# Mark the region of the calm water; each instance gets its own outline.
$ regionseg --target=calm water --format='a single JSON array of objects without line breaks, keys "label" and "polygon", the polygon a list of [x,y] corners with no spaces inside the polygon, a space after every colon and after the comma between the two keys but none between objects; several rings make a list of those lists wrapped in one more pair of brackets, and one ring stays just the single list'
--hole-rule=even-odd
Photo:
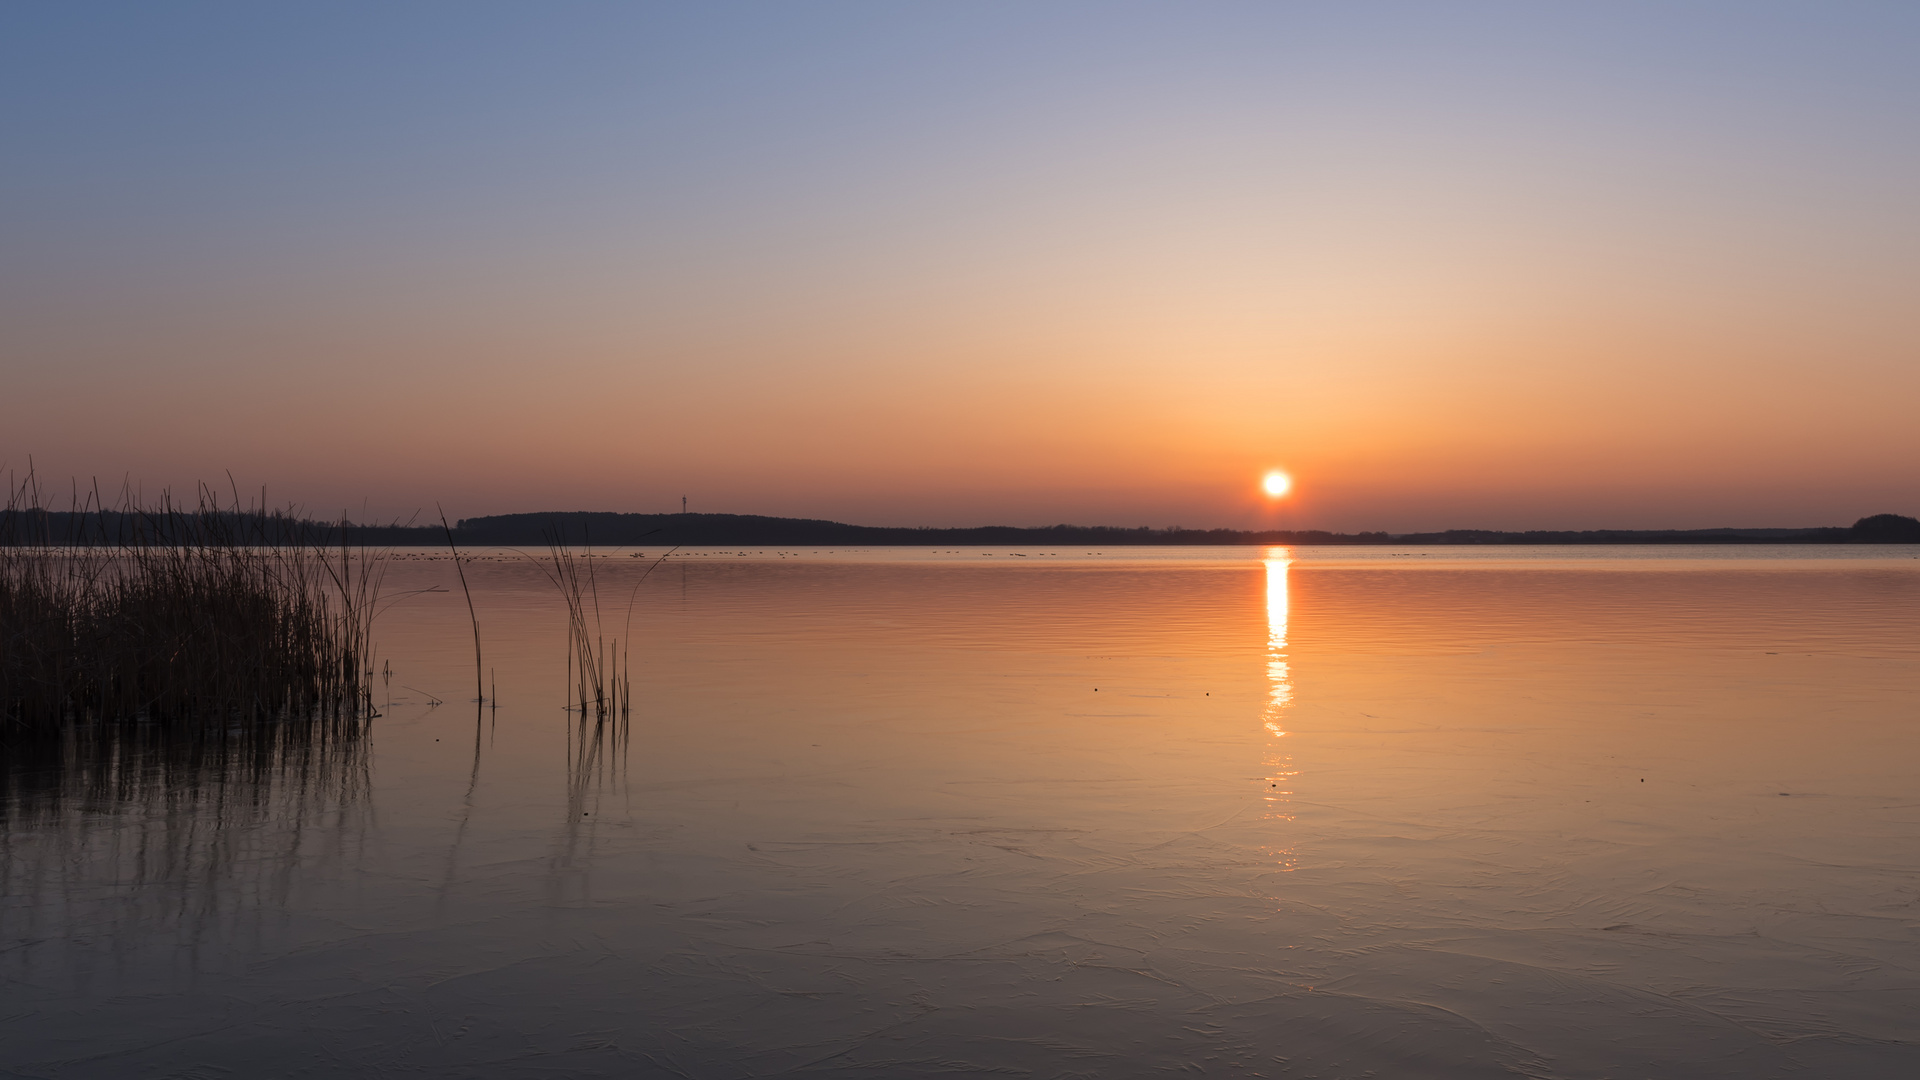
[{"label": "calm water", "polygon": [[0,1075],[41,1077],[689,1076],[1881,1077],[1920,1076],[1920,565],[1912,549],[1433,549],[683,553],[634,586],[649,559],[599,560],[609,634],[622,634],[630,594],[638,706],[625,739],[583,733],[563,707],[564,609],[536,569],[500,555],[469,567],[499,707],[476,710],[467,611],[446,558],[402,557],[387,591],[450,587],[399,599],[379,626],[394,673],[369,733],[312,743],[108,747],[11,788],[0,825]]}]

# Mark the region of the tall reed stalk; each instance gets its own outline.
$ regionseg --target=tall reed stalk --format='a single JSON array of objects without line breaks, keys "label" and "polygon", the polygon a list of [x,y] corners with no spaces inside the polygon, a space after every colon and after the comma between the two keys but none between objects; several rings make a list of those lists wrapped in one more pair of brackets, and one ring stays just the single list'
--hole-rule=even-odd
[{"label": "tall reed stalk", "polygon": [[574,552],[558,530],[547,532],[549,552],[542,568],[560,591],[568,609],[568,668],[569,708],[578,708],[583,718],[627,720],[631,709],[630,663],[618,636],[609,640],[602,625],[597,575],[590,541],[581,555]]},{"label": "tall reed stalk", "polygon": [[372,621],[386,564],[385,553],[350,548],[343,524],[335,547],[327,529],[254,503],[222,505],[218,493],[202,486],[192,507],[175,503],[169,495],[145,504],[128,492],[111,508],[95,492],[74,494],[68,511],[50,511],[32,474],[11,482],[0,518],[0,729],[47,729],[93,721],[250,721],[316,713],[335,716],[372,714]]},{"label": "tall reed stalk", "polygon": [[470,615],[470,621],[473,632],[476,662],[476,702],[484,703],[489,699],[482,679],[482,661],[481,640],[476,611],[463,567],[463,561],[443,509],[436,506],[450,550]]}]

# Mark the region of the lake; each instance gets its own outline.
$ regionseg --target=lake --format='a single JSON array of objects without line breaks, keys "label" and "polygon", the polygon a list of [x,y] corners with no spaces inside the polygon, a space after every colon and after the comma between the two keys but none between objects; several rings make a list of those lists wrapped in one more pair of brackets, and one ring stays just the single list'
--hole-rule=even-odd
[{"label": "lake", "polygon": [[635,708],[607,725],[567,710],[566,608],[537,565],[506,551],[467,562],[493,702],[477,704],[469,611],[446,555],[399,552],[387,575],[377,720],[315,738],[122,739],[14,769],[0,822],[0,1075],[30,1077],[636,1076],[1911,1077],[1920,1071],[1920,548],[1804,547],[1016,549],[618,552],[593,560],[605,634],[628,641]]}]

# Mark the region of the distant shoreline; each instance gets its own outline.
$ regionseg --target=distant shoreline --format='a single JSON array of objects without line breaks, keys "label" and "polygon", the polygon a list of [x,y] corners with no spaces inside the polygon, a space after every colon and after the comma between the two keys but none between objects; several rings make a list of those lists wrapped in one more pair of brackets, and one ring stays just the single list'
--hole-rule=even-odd
[{"label": "distant shoreline", "polygon": [[[970,546],[1177,546],[1300,545],[1489,546],[1714,544],[1718,545],[1920,543],[1920,520],[1886,513],[1864,518],[1850,526],[1805,529],[1733,528],[1682,530],[1454,530],[1408,533],[1301,530],[1164,529],[1093,526],[926,528],[864,526],[821,520],[726,514],[638,514],[607,512],[554,512],[486,516],[461,520],[452,528],[452,541],[463,547],[544,547],[554,535],[572,545],[670,547],[674,546],[911,547]],[[296,530],[313,539],[358,546],[447,547],[448,535],[440,526],[349,524],[345,526],[274,516],[272,529]],[[84,528],[74,514],[33,509],[0,513],[21,520],[0,522],[0,535],[41,535],[57,542],[102,529],[147,529],[132,515],[117,523],[115,512],[87,514]]]},{"label": "distant shoreline", "polygon": [[[1020,546],[1393,545],[1404,546],[1692,544],[1831,544],[1920,542],[1920,523],[1907,517],[1884,523],[1891,515],[1863,519],[1854,526],[1805,529],[1755,529],[1530,531],[1464,530],[1394,534],[1385,532],[1339,533],[1321,530],[1133,529],[1099,526],[923,528],[861,526],[829,521],[729,514],[629,514],[605,512],[503,514],[460,520],[453,531],[456,543],[475,546],[540,546],[555,532],[570,543],[606,546],[947,546]],[[446,536],[439,528],[350,526],[348,541],[403,546],[446,546]]]},{"label": "distant shoreline", "polygon": [[[1134,529],[1098,526],[919,528],[860,526],[828,521],[728,514],[634,514],[581,512],[498,515],[460,520],[454,531],[456,542],[478,546],[522,546],[541,543],[555,531],[572,543],[663,546],[770,545],[795,546],[1050,546],[1369,545],[1426,546],[1620,544],[1828,544],[1920,542],[1920,521],[1888,515],[1862,519],[1852,527],[1781,529],[1526,531],[1461,530],[1400,534],[1381,532],[1338,533],[1320,530]],[[369,541],[409,546],[446,543],[439,530],[395,529],[388,540]],[[434,537],[414,539],[411,533],[432,532]]]}]

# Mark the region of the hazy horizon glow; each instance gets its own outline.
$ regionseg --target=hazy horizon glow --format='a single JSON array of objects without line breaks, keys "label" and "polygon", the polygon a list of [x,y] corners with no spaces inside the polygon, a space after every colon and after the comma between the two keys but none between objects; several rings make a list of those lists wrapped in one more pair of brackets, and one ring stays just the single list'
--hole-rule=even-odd
[{"label": "hazy horizon glow", "polygon": [[[0,466],[155,489],[218,479],[320,512],[391,518],[442,503],[450,516],[580,509],[757,513],[903,525],[1088,524],[1368,529],[1809,526],[1920,510],[1920,308],[1910,295],[1920,275],[1919,7],[1895,4],[839,5],[18,5],[0,12],[0,366]],[[1277,464],[1295,481],[1282,500],[1260,490]]]}]

